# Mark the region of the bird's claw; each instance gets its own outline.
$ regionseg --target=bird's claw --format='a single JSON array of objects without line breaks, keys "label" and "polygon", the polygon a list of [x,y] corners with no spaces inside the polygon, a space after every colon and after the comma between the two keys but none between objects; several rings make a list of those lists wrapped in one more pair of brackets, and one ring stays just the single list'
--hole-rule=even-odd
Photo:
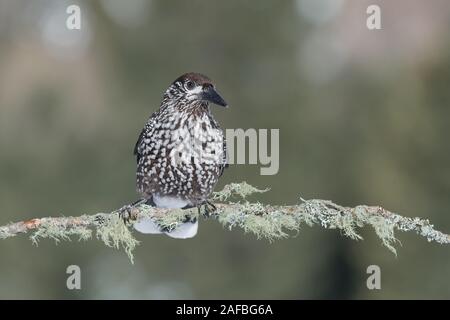
[{"label": "bird's claw", "polygon": [[132,220],[136,220],[137,216],[137,214],[133,205],[127,205],[118,210],[120,211],[118,212],[120,219],[122,219],[125,224],[129,224]]},{"label": "bird's claw", "polygon": [[123,206],[122,208],[118,210],[118,214],[125,224],[127,224],[131,222],[132,221],[137,220],[138,216],[138,210],[135,208],[146,202],[149,200],[145,199],[140,199],[134,202],[134,203]]}]

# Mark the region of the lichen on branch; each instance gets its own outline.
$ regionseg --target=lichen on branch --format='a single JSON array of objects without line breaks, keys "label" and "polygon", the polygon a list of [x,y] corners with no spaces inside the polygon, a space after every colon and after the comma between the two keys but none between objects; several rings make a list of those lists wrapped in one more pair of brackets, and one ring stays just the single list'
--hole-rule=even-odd
[{"label": "lichen on branch", "polygon": [[[313,199],[307,200],[300,198],[299,204],[282,206],[267,205],[259,202],[250,202],[246,199],[250,194],[267,192],[268,190],[260,190],[244,182],[228,184],[222,191],[213,194],[212,201],[216,202],[216,210],[211,217],[216,219],[228,229],[239,228],[260,238],[265,238],[271,241],[289,236],[291,232],[297,232],[304,223],[309,226],[318,225],[327,229],[339,229],[343,235],[355,240],[363,239],[356,230],[367,225],[373,228],[376,234],[387,248],[396,255],[396,250],[394,246],[398,241],[394,234],[395,230],[406,231],[412,231],[432,242],[443,244],[450,244],[450,236],[434,229],[433,225],[426,219],[405,217],[378,206],[370,206],[362,205],[351,208],[338,205],[328,200]],[[126,224],[119,215],[120,209],[109,213],[100,213],[75,217],[53,217],[39,218],[13,223],[0,227],[0,239],[6,239],[22,233],[31,232],[30,238],[34,244],[38,244],[39,240],[45,238],[53,239],[57,242],[74,238],[81,240],[89,240],[94,236],[108,246],[118,249],[122,248],[133,263],[133,251],[139,243],[132,234],[132,221]],[[184,210],[155,208],[147,205],[140,205],[132,209],[133,220],[137,221],[148,216],[164,228],[175,229],[187,216],[197,217],[199,213],[197,209]]]}]

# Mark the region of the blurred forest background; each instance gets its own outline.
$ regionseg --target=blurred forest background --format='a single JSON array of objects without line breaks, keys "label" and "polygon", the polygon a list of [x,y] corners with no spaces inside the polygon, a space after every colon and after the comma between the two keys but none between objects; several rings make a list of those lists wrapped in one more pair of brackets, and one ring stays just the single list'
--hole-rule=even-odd
[{"label": "blurred forest background", "polygon": [[[93,1],[39,0],[0,0],[0,225],[32,217],[107,212],[135,200],[135,161],[131,150],[147,117],[158,108],[163,92],[176,77],[191,70],[211,76],[231,108],[212,108],[223,128],[280,128],[280,172],[273,176],[260,176],[258,165],[234,165],[227,171],[219,185],[245,180],[258,187],[270,187],[272,191],[257,198],[265,203],[294,205],[300,197],[330,199],[342,205],[377,204],[404,215],[429,218],[439,230],[450,232],[450,2],[445,0],[358,1],[342,0],[253,1],[211,1],[115,0]],[[0,298],[89,299],[118,298],[225,298],[306,299],[314,298],[371,299],[388,298],[450,298],[450,248],[427,242],[414,234],[399,234],[398,258],[384,248],[372,230],[363,229],[364,241],[354,242],[332,230],[304,227],[297,236],[272,243],[243,234],[240,230],[226,231],[215,221],[201,221],[198,237],[181,242],[167,237],[136,235],[141,242],[135,253],[135,265],[131,265],[126,255],[95,240],[86,243],[42,241],[37,248],[24,236],[0,241]],[[81,266],[83,289],[71,291],[66,288],[66,266],[73,264]],[[366,288],[366,268],[373,263],[381,267],[383,289],[371,291]],[[65,28],[66,8],[73,3],[81,7],[82,26],[80,31]],[[366,26],[368,5],[379,4],[382,11],[382,30],[369,31]]]}]

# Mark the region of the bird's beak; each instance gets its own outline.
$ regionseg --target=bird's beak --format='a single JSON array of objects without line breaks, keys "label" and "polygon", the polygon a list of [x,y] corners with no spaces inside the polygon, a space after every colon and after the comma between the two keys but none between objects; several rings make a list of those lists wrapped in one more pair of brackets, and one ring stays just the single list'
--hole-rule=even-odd
[{"label": "bird's beak", "polygon": [[205,88],[204,87],[202,94],[202,99],[210,102],[223,107],[227,107],[228,106],[224,99],[220,96],[213,86],[209,86]]}]

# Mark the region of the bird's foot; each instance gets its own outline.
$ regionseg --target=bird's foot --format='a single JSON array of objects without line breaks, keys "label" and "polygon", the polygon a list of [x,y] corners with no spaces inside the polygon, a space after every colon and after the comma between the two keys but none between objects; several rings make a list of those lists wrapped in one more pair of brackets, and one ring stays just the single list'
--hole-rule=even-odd
[{"label": "bird's foot", "polygon": [[118,213],[120,218],[125,224],[129,224],[132,220],[136,220],[137,216],[137,214],[133,205],[127,205],[119,209]]},{"label": "bird's foot", "polygon": [[201,209],[202,205],[204,209],[203,213],[203,216],[208,218],[217,215],[217,208],[213,203],[208,200],[206,200],[198,207],[199,209],[199,214],[201,214]]},{"label": "bird's foot", "polygon": [[126,205],[119,209],[118,212],[119,217],[122,219],[125,224],[129,224],[131,221],[135,221],[137,218],[137,213],[136,207],[144,203],[146,203],[147,199],[141,199],[131,204]]}]

